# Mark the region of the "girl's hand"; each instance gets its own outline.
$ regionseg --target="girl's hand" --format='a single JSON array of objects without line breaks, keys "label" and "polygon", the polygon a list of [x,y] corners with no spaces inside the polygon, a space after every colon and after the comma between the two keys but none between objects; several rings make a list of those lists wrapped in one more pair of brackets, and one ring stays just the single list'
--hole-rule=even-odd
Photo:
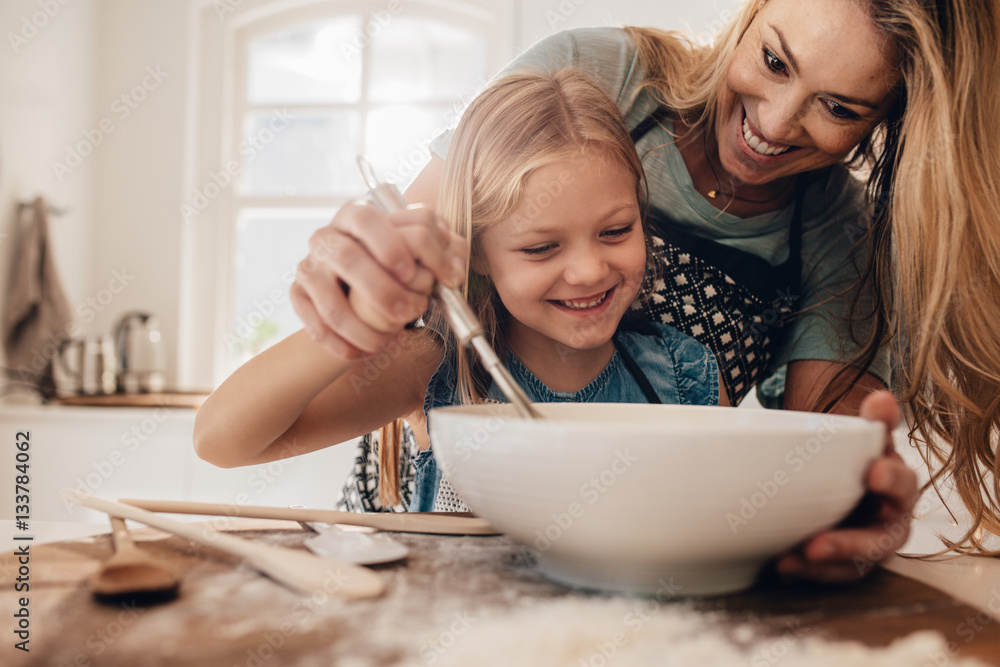
[{"label": "girl's hand", "polygon": [[857,580],[870,572],[876,564],[892,556],[908,539],[913,508],[919,495],[916,475],[893,449],[892,432],[901,422],[901,411],[893,396],[888,391],[878,391],[867,396],[860,406],[860,416],[885,423],[887,429],[885,450],[882,458],[873,463],[867,474],[868,493],[851,516],[836,529],[816,535],[792,551],[780,557],[775,565],[779,573],[795,577],[830,582],[843,582]]},{"label": "girl's hand", "polygon": [[[463,238],[449,231],[445,222],[428,209],[417,207],[386,214],[369,205],[354,203],[342,207],[330,224],[316,231],[310,239],[309,254],[298,266],[296,277],[290,291],[293,307],[311,338],[339,358],[353,360],[371,355],[393,340],[407,323],[416,319],[426,310],[435,280],[454,286],[465,281],[468,245]],[[360,314],[351,306],[359,304]]]}]

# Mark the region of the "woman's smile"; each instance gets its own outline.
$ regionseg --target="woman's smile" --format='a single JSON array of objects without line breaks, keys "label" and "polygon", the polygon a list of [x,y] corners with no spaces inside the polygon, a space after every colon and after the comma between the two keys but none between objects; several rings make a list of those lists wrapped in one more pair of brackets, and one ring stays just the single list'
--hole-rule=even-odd
[{"label": "woman's smile", "polygon": [[742,145],[752,152],[752,157],[763,156],[777,157],[793,151],[800,147],[787,144],[782,144],[774,140],[769,140],[752,124],[747,116],[745,107],[743,107],[743,120],[740,128],[743,138]]}]

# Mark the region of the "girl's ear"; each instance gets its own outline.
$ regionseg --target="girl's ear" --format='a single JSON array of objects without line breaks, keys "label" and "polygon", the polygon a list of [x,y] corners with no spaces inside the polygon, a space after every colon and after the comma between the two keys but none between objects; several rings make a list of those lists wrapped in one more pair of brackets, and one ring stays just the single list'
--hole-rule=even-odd
[{"label": "girl's ear", "polygon": [[470,256],[470,267],[473,272],[483,276],[489,276],[489,271],[488,264],[482,256],[482,253],[474,246],[471,251]]}]

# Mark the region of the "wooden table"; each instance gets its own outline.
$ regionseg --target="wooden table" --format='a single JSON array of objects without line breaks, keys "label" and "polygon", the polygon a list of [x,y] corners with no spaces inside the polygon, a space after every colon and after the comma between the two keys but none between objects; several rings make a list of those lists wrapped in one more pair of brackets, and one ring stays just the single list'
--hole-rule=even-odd
[{"label": "wooden table", "polygon": [[[507,627],[494,620],[517,610],[548,609],[563,602],[634,604],[648,614],[706,616],[721,638],[756,646],[739,665],[776,665],[787,648],[804,637],[859,641],[870,646],[882,646],[919,629],[937,630],[956,647],[957,655],[938,663],[932,655],[919,665],[952,664],[960,657],[976,656],[991,664],[1000,657],[1000,633],[995,622],[981,623],[969,633],[978,612],[941,592],[907,578],[880,569],[860,584],[847,586],[787,585],[768,580],[739,595],[697,600],[604,598],[567,590],[544,579],[533,569],[530,556],[503,537],[454,537],[394,534],[412,550],[407,561],[376,567],[387,579],[387,592],[381,598],[350,603],[300,596],[240,565],[228,556],[152,530],[135,528],[143,548],[171,559],[185,574],[179,599],[157,606],[103,605],[93,601],[85,581],[111,550],[108,535],[32,547],[30,565],[30,654],[12,650],[11,622],[18,595],[12,588],[19,564],[8,552],[0,563],[1,665],[119,665],[131,667],[150,665],[285,667],[321,665],[368,666],[449,664],[449,647],[471,628]],[[238,523],[240,536],[284,546],[300,546],[306,535],[295,523],[245,520]],[[599,651],[619,632],[627,632],[628,618],[612,616],[608,629],[593,636],[594,651],[588,660],[571,664],[622,664],[604,661]],[[492,646],[482,645],[483,656],[512,649],[528,639],[523,634]],[[547,633],[574,627],[574,617],[554,620],[542,614]]]}]

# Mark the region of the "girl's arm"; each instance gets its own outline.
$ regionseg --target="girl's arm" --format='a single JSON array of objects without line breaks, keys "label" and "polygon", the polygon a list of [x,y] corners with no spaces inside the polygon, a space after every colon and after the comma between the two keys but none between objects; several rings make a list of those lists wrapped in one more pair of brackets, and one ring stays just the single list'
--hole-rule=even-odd
[{"label": "girl's arm", "polygon": [[440,347],[421,334],[414,334],[402,345],[393,343],[368,360],[350,361],[334,356],[302,330],[259,354],[236,371],[208,398],[197,414],[194,433],[195,450],[202,459],[222,467],[233,467],[261,463],[314,451],[357,437],[410,412],[421,409],[427,384],[442,356]]},{"label": "girl's arm", "polygon": [[[448,230],[446,223],[428,209],[412,208],[385,214],[370,206],[349,203],[340,209],[331,224],[310,238],[310,255],[299,264],[290,295],[306,328],[262,353],[243,366],[210,396],[198,413],[195,425],[195,448],[200,457],[219,466],[230,467],[259,463],[309,452],[356,437],[421,408],[428,380],[441,360],[441,349],[426,336],[412,333],[403,346],[394,341],[405,325],[425,311],[436,280],[455,285],[464,280],[468,243]],[[317,318],[342,324],[339,335],[316,325]],[[315,294],[327,295],[317,308],[299,308]],[[379,298],[390,285],[391,299]],[[363,313],[354,312],[352,304],[364,305]],[[349,285],[349,298],[342,286]]]}]

